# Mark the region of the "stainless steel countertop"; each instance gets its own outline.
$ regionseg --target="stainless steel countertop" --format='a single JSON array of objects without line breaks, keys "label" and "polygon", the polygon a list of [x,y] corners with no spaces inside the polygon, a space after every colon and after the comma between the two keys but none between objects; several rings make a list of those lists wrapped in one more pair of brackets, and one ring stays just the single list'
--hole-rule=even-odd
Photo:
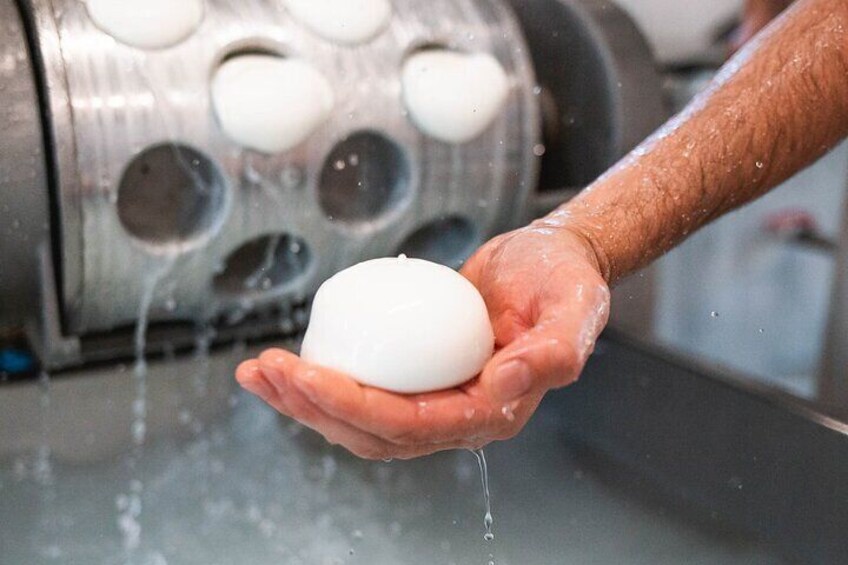
[{"label": "stainless steel countertop", "polygon": [[[132,380],[127,367],[109,368],[64,378],[53,385],[47,411],[35,384],[0,388],[0,429],[30,414],[31,444],[19,444],[17,454],[0,452],[0,545],[3,565],[127,563],[117,516],[132,479],[142,483],[141,544],[131,562],[158,565],[299,563],[314,565],[341,563],[387,564],[486,563],[491,557],[499,565],[588,564],[770,564],[783,562],[768,548],[738,531],[652,498],[642,481],[569,443],[556,399],[544,405],[521,438],[486,449],[490,464],[495,541],[484,542],[482,490],[476,460],[470,452],[455,452],[411,462],[371,463],[355,459],[231,387],[231,370],[247,351],[218,352],[208,364],[187,359],[152,364],[148,386],[151,435],[135,472],[127,468],[128,421],[114,418],[130,411]],[[50,437],[53,449],[52,482],[40,484],[36,472],[38,436]]]}]

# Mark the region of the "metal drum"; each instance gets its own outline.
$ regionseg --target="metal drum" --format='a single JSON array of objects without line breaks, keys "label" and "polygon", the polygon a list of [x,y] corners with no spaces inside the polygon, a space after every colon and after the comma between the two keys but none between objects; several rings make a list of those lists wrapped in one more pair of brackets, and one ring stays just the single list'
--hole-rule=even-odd
[{"label": "metal drum", "polygon": [[[524,220],[529,197],[536,184],[541,126],[533,67],[519,24],[507,3],[499,0],[394,0],[392,22],[378,37],[364,44],[346,48],[326,41],[299,23],[275,0],[206,0],[204,20],[189,38],[167,49],[143,50],[123,44],[94,25],[83,2],[73,0],[31,0],[32,30],[43,68],[48,129],[55,148],[56,198],[60,215],[61,297],[67,334],[102,332],[136,322],[149,304],[151,321],[212,320],[225,313],[256,311],[307,299],[327,276],[363,259],[406,252],[457,266],[488,237]],[[233,54],[256,50],[307,60],[330,80],[337,100],[333,115],[312,137],[291,151],[270,155],[244,149],[224,135],[211,107],[210,80],[218,64]],[[450,145],[425,136],[409,119],[401,98],[400,70],[406,57],[420,47],[437,45],[461,51],[492,53],[508,72],[511,90],[503,110],[485,135],[463,145]]]},{"label": "metal drum", "polygon": [[0,37],[0,100],[0,188],[0,337],[18,327],[40,307],[34,289],[38,274],[37,257],[33,250],[42,244],[49,245],[48,184],[36,82],[37,75],[28,52],[23,22],[14,3],[0,1],[0,19],[4,30]]}]

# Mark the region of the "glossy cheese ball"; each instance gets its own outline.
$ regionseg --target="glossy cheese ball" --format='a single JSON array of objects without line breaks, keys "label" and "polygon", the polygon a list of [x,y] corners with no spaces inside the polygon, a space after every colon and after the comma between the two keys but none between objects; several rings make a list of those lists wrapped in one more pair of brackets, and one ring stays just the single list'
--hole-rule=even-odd
[{"label": "glossy cheese ball", "polygon": [[494,338],[485,303],[476,288],[460,274],[442,265],[401,256],[365,262],[341,272],[325,282],[316,295],[301,354],[306,361],[347,373],[361,383],[399,393],[422,393],[457,387],[478,375],[493,354]]},{"label": "glossy cheese ball", "polygon": [[102,30],[121,42],[134,47],[148,49],[159,49],[172,46],[182,41],[192,34],[200,24],[204,15],[204,4],[202,0],[86,0],[86,7],[92,21]]},{"label": "glossy cheese ball", "polygon": [[215,73],[212,83],[212,100],[220,124],[226,135],[242,146],[271,154],[286,151],[305,141],[316,129],[327,121],[334,106],[334,97],[330,84],[322,74],[309,64],[301,60],[259,54],[237,56],[224,62]]},{"label": "glossy cheese ball", "polygon": [[500,112],[508,96],[509,86],[507,74],[497,59],[488,54],[467,54],[444,49],[429,49],[413,54],[406,60],[402,72],[402,85],[404,102],[412,120],[423,132],[434,138],[450,143],[465,143],[479,136],[493,123]]}]

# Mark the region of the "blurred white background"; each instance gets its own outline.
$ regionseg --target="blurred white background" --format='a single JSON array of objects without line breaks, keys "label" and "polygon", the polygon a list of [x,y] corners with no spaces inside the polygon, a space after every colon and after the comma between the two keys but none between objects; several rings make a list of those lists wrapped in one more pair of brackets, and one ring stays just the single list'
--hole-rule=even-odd
[{"label": "blurred white background", "polygon": [[694,59],[699,59],[711,46],[716,30],[739,13],[743,4],[743,0],[615,0],[613,1],[628,11],[647,35],[657,57],[663,63],[687,62]]}]

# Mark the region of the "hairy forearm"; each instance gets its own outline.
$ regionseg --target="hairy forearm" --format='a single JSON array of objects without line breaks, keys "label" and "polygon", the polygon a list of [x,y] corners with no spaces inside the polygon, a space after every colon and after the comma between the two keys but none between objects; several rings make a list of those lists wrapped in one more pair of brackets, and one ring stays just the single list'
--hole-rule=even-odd
[{"label": "hairy forearm", "polygon": [[843,0],[801,0],[769,29],[725,66],[709,90],[574,200],[540,222],[575,226],[593,244],[604,276],[611,282],[645,265],[674,246],[703,225],[733,209],[755,199],[828,151],[848,133],[848,3]]}]

